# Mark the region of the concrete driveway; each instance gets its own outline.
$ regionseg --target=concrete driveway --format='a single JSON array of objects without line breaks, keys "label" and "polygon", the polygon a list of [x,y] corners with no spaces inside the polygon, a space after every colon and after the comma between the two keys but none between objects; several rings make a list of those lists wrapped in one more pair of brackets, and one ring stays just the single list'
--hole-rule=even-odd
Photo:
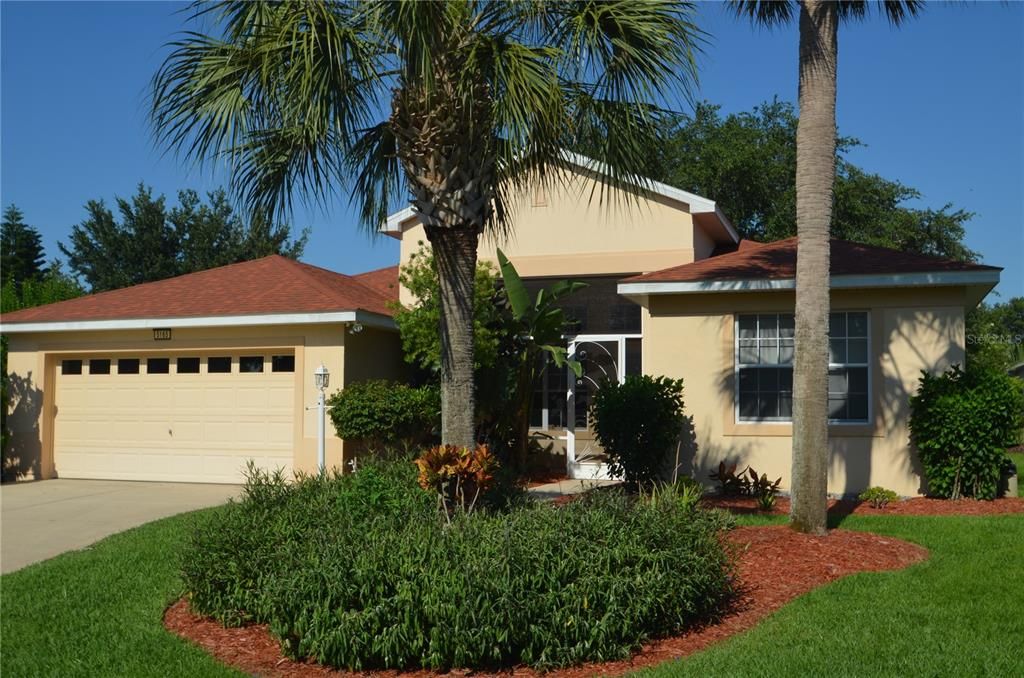
[{"label": "concrete driveway", "polygon": [[241,492],[241,486],[229,485],[57,479],[42,481],[0,485],[0,572],[6,573],[71,550],[81,549],[109,535],[164,517],[224,503]]}]

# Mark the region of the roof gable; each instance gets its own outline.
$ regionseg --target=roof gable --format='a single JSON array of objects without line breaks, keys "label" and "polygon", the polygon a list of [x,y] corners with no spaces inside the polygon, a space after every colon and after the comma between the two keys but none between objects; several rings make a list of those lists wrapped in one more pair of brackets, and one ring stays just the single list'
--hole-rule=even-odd
[{"label": "roof gable", "polygon": [[4,314],[3,324],[139,319],[180,318],[359,311],[389,316],[388,297],[377,289],[354,278],[277,255],[157,281]]}]

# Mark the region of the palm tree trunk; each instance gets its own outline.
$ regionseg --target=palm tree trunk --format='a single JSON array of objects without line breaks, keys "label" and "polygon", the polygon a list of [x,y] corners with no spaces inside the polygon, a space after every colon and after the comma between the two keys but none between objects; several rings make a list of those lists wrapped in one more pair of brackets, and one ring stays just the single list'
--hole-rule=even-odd
[{"label": "palm tree trunk", "polygon": [[475,444],[474,338],[474,284],[479,236],[477,230],[472,228],[427,228],[427,236],[431,243],[439,278],[440,304],[441,368],[442,444],[471,447]]},{"label": "palm tree trunk", "polygon": [[791,527],[802,532],[825,535],[827,524],[828,427],[828,346],[830,229],[835,171],[836,122],[835,116],[838,14],[835,3],[817,0],[805,0],[801,3],[799,67],[799,119],[797,133],[796,210],[798,241],[795,312],[795,340]]}]

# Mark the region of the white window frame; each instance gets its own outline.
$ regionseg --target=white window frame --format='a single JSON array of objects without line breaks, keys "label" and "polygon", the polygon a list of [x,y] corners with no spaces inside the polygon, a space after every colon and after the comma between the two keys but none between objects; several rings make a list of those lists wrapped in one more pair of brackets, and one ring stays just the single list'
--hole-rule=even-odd
[{"label": "white window frame", "polygon": [[[741,316],[771,316],[794,315],[793,313],[778,311],[735,313],[733,319],[733,332],[734,336],[733,357],[734,370],[733,379],[733,387],[734,423],[738,425],[764,424],[773,425],[792,425],[792,417],[764,418],[742,418],[740,414],[740,363],[739,320]],[[829,425],[850,426],[861,426],[873,422],[873,378],[871,365],[872,355],[872,320],[870,310],[862,309],[831,310],[831,312],[848,315],[852,313],[864,313],[866,320],[866,363],[833,363],[830,358],[828,369],[838,368],[866,368],[867,376],[867,419],[828,419]],[[786,367],[786,363],[779,363],[776,367]],[[794,363],[788,363],[789,368],[794,368]],[[838,338],[849,339],[848,334]],[[773,367],[769,363],[761,367]],[[749,365],[745,367],[758,367],[755,365]],[[828,391],[825,395],[827,405]],[[829,354],[831,359],[831,351],[829,346]]]}]

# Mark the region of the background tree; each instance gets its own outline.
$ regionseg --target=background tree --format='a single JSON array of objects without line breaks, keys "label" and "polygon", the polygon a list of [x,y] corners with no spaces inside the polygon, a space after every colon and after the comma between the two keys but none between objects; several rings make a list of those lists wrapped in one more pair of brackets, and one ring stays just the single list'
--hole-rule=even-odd
[{"label": "background tree", "polygon": [[[866,16],[868,3],[864,0],[837,2],[810,0],[776,2],[765,0],[733,0],[736,15],[769,27],[790,21],[796,12],[799,16],[799,121],[797,126],[796,173],[796,225],[799,238],[796,278],[793,431],[792,497],[790,523],[795,530],[824,535],[827,527],[828,420],[827,396],[828,358],[827,333],[829,313],[829,241],[832,221],[836,158],[836,73],[838,53],[838,27],[841,19],[860,19]],[[897,24],[920,11],[922,3],[917,0],[889,0],[879,3],[891,23]]]},{"label": "background tree", "polygon": [[981,304],[969,312],[966,318],[966,359],[968,372],[977,368],[1004,371],[1011,367],[1024,362],[1024,297],[1014,297],[1003,303]]},{"label": "background tree", "polygon": [[227,159],[233,169],[233,187],[254,212],[278,213],[290,207],[293,192],[322,203],[340,186],[349,186],[365,226],[375,231],[395,205],[411,200],[431,243],[440,279],[442,442],[466,447],[474,444],[474,286],[479,236],[486,231],[500,233],[510,228],[512,201],[521,191],[571,176],[561,172],[564,148],[584,144],[607,171],[599,177],[605,185],[632,185],[658,127],[655,101],[688,92],[695,75],[694,51],[701,35],[692,22],[693,3],[638,0],[567,3],[370,1],[364,2],[220,2],[198,5],[195,13],[217,27],[216,35],[189,33],[179,41],[154,79],[153,118],[159,141],[195,160]]},{"label": "background tree", "polygon": [[210,192],[205,203],[194,190],[180,190],[177,205],[168,209],[164,196],[154,197],[150,188],[140,183],[132,199],[115,198],[119,220],[101,199],[86,203],[88,219],[73,227],[68,245],[58,244],[67,258],[71,269],[94,292],[116,289],[257,258],[275,253],[294,258],[300,257],[307,241],[307,230],[294,241],[290,240],[290,229],[286,224],[274,225],[266,217],[258,215],[247,225],[233,209],[223,189]]},{"label": "background tree", "polygon": [[15,289],[19,291],[23,281],[39,278],[44,272],[45,255],[40,233],[34,228],[24,222],[24,214],[12,203],[4,210],[0,235],[0,270],[4,284],[11,280]]},{"label": "background tree", "polygon": [[[755,107],[752,111],[720,116],[720,107],[706,102],[698,105],[693,115],[680,115],[668,120],[663,142],[651,149],[649,177],[701,195],[711,196],[727,207],[730,219],[744,237],[762,241],[778,240],[796,235],[796,134],[798,119],[791,103],[773,100]],[[937,209],[916,209],[906,204],[923,196],[917,190],[898,181],[865,171],[846,158],[849,151],[863,144],[858,138],[838,136],[831,233],[834,237],[906,251],[966,261],[976,261],[978,254],[964,245],[965,225],[974,214],[947,204]]]}]

